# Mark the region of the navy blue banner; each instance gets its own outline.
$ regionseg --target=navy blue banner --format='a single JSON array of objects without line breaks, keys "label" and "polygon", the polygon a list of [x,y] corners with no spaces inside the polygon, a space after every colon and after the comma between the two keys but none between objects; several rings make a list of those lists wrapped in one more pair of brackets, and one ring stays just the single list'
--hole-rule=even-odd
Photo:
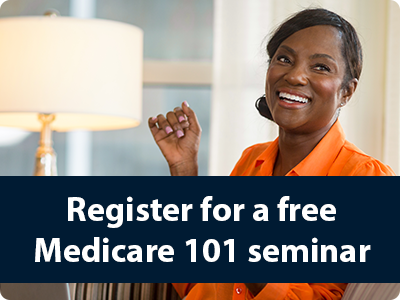
[{"label": "navy blue banner", "polygon": [[262,177],[44,177],[3,177],[0,211],[1,232],[0,263],[0,282],[400,282],[399,223],[400,203],[398,193],[400,178],[357,177],[335,178],[312,177],[292,178]]}]

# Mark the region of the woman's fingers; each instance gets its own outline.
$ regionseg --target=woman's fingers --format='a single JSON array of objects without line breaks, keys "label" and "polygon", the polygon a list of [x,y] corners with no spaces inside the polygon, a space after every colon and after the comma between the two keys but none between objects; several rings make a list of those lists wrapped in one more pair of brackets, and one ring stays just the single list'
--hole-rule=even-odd
[{"label": "woman's fingers", "polygon": [[201,134],[201,128],[197,119],[196,115],[193,111],[189,106],[186,101],[182,103],[182,107],[176,107],[173,112],[168,112],[165,117],[161,114],[156,117],[150,118],[148,122],[152,135],[156,138],[156,142],[168,136],[174,134],[178,138],[182,138],[185,134],[185,130],[190,130],[198,136],[202,135]]},{"label": "woman's fingers", "polygon": [[157,120],[158,128],[164,131],[166,135],[173,133],[173,131],[172,127],[168,121],[164,116],[164,115],[161,114],[157,116]]},{"label": "woman's fingers", "polygon": [[184,113],[187,117],[190,128],[189,129],[199,136],[201,135],[201,128],[196,115],[193,110],[189,107],[189,105],[186,101],[182,103],[182,109]]},{"label": "woman's fingers", "polygon": [[[174,112],[168,112],[166,118],[161,114],[156,117],[149,118],[148,124],[153,136],[155,137],[157,141],[166,137],[174,133],[179,139],[185,135],[183,129],[188,127],[188,123],[185,116],[183,116],[183,112],[177,116]],[[178,119],[182,120],[182,116],[185,119],[181,125]]]},{"label": "woman's fingers", "polygon": [[167,114],[167,118],[168,122],[172,127],[177,137],[180,138],[184,136],[183,128],[182,127],[178,120],[178,116],[174,113],[176,112],[168,112]]},{"label": "woman's fingers", "polygon": [[183,129],[185,129],[189,127],[189,123],[187,117],[183,111],[181,107],[176,107],[174,110],[174,112],[178,121]]},{"label": "woman's fingers", "polygon": [[189,124],[187,116],[186,116],[181,107],[176,107],[174,110],[174,112],[179,123],[184,133],[189,128]]},{"label": "woman's fingers", "polygon": [[156,142],[167,161],[172,175],[197,175],[197,155],[199,147],[201,134],[201,129],[195,114],[188,106],[187,102],[183,102],[182,107],[175,108],[173,112],[168,112],[165,116],[161,114],[156,117],[149,118],[148,125]]},{"label": "woman's fingers", "polygon": [[156,117],[151,117],[150,119],[149,117],[148,123],[149,129],[150,127],[151,132],[154,137],[158,134],[159,130],[158,126],[157,128],[157,124],[158,118]]},{"label": "woman's fingers", "polygon": [[173,131],[172,127],[170,125],[163,115],[159,115],[156,117],[150,118],[148,122],[149,126],[150,129],[154,138],[157,143],[172,133]]}]

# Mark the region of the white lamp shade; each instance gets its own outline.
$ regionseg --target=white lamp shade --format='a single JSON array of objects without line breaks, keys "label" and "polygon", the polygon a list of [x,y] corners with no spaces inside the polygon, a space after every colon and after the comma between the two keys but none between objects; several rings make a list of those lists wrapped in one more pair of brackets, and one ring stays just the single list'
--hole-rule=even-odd
[{"label": "white lamp shade", "polygon": [[118,22],[96,19],[79,19],[67,17],[21,17],[0,19],[0,126],[18,127],[39,132],[42,124],[38,121],[38,113],[53,113],[57,115],[51,127],[58,132],[77,129],[98,130],[120,129],[136,126],[140,123],[142,111],[142,87],[143,37],[142,30],[134,26]]}]

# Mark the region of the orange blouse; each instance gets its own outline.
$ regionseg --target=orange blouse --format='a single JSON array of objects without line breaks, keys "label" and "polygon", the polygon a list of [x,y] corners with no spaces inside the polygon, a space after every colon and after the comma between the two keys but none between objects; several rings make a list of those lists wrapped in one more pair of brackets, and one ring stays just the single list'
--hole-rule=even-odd
[{"label": "orange blouse", "polygon": [[[345,135],[339,122],[337,121],[309,155],[290,171],[286,176],[394,176],[395,174],[390,167],[367,155],[351,143],[345,140]],[[273,169],[278,152],[278,137],[275,141],[271,142],[253,145],[245,150],[232,172],[230,176],[272,176]]]},{"label": "orange blouse", "polygon": [[[338,120],[309,155],[289,172],[286,176],[390,176],[395,174],[390,167],[367,155],[345,139],[343,130]],[[348,283],[268,283],[255,298],[254,298],[243,283],[172,283],[181,297],[187,296],[185,300],[204,300],[208,299],[219,300],[245,300],[249,299],[260,300],[317,300],[321,299],[334,300],[340,300]],[[274,141],[255,145],[247,148],[233,170],[230,176],[272,176],[273,169],[278,152],[278,138]]]},{"label": "orange blouse", "polygon": [[236,300],[245,300],[249,299],[260,300],[315,300],[319,299],[334,300],[340,300],[347,285],[346,283],[268,283],[256,297],[253,297],[246,287],[244,283],[172,283],[180,296],[182,298],[187,295],[186,300],[225,300],[229,299]]}]

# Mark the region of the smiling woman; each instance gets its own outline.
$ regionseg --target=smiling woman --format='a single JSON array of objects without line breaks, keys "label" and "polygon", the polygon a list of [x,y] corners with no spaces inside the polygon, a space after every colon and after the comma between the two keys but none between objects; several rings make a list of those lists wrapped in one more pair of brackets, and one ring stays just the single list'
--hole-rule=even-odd
[{"label": "smiling woman", "polygon": [[[256,105],[261,115],[275,122],[279,127],[279,136],[275,141],[254,145],[245,150],[230,175],[236,176],[376,176],[395,175],[391,168],[364,153],[345,139],[344,133],[338,120],[341,108],[348,103],[356,90],[362,67],[362,49],[356,32],[351,24],[333,12],[323,9],[308,9],[298,13],[286,21],[277,29],[268,43],[267,50],[270,58],[265,85],[265,96],[257,100]],[[185,102],[172,112],[149,119],[149,126],[156,142],[168,162],[171,174],[180,176],[197,175],[197,155],[201,130],[195,114]],[[207,298],[212,299],[242,299],[256,297],[256,299],[341,299],[347,284],[306,284],[251,283],[228,285],[229,284],[174,284],[181,296],[188,294],[187,300]]]},{"label": "smiling woman", "polygon": [[[262,115],[275,122],[279,127],[279,137],[273,142],[258,144],[246,149],[231,174],[235,176],[251,175],[266,176],[297,176],[301,175],[316,176],[347,176],[354,175],[362,176],[395,175],[390,167],[367,155],[346,140],[338,119],[341,108],[345,106],[356,90],[362,67],[362,49],[356,32],[351,24],[333,12],[323,9],[308,9],[300,12],[282,24],[273,35],[267,46],[270,62],[266,77],[265,96],[257,100],[257,107]],[[172,175],[197,175],[197,153],[200,140],[201,128],[193,111],[184,102],[181,108],[177,107],[165,117],[161,115],[149,119],[149,126],[156,142],[167,160]]]}]

